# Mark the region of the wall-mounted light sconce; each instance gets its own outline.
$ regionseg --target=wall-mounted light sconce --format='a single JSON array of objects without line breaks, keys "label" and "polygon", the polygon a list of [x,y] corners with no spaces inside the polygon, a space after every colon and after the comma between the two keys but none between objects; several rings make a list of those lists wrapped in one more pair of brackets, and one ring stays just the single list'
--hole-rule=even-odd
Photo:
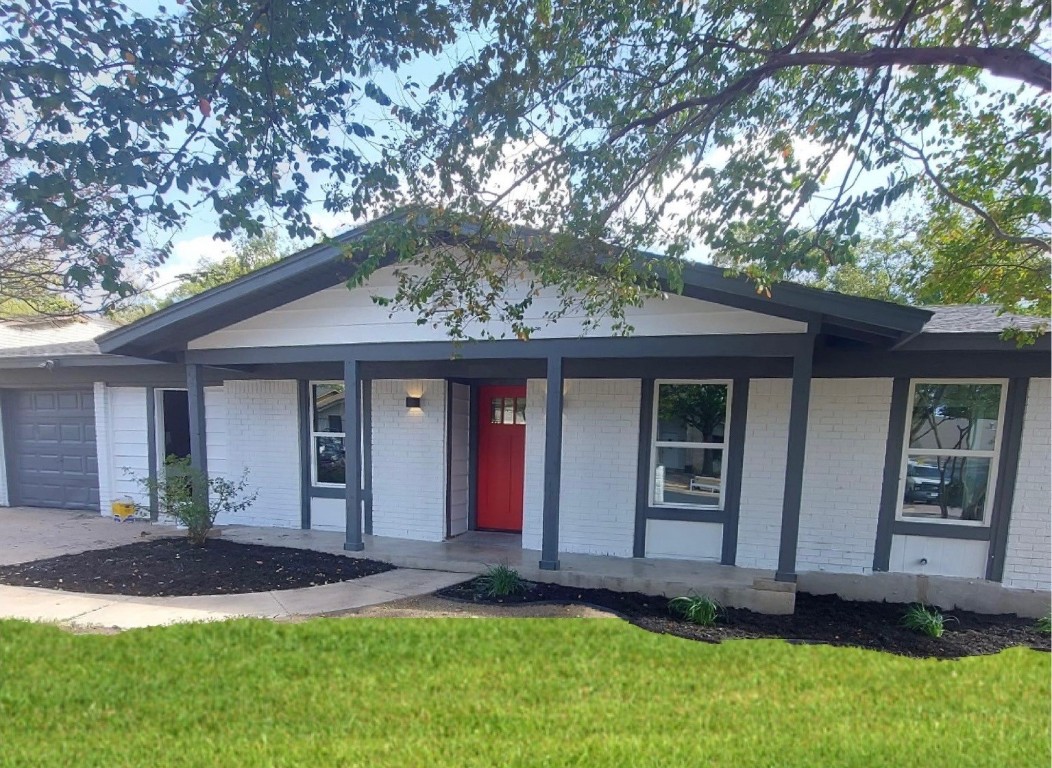
[{"label": "wall-mounted light sconce", "polygon": [[422,405],[422,397],[417,397],[407,396],[405,400],[405,405],[407,409],[421,409]]}]

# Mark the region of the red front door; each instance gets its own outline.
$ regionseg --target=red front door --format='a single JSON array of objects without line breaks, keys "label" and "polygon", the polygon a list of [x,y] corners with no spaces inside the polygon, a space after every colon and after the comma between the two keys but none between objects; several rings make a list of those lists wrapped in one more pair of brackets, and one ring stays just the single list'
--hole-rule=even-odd
[{"label": "red front door", "polygon": [[516,532],[522,531],[525,445],[525,418],[526,386],[481,386],[479,392],[477,527],[483,529]]}]

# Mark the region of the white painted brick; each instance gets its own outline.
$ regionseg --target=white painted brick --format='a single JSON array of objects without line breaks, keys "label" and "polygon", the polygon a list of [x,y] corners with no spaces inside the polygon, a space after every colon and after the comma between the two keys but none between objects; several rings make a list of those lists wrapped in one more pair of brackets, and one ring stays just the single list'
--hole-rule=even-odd
[{"label": "white painted brick", "polygon": [[860,573],[871,573],[882,484],[892,386],[891,378],[874,379],[816,379],[812,381],[806,449],[797,567],[801,571],[815,570]]},{"label": "white painted brick", "polygon": [[247,490],[257,492],[256,500],[244,513],[234,516],[221,516],[216,523],[285,527],[298,527],[300,522],[300,484],[299,419],[296,381],[288,380],[233,380],[224,382],[223,388],[206,388],[205,397],[207,462],[210,474],[237,480],[247,468]]},{"label": "white painted brick", "polygon": [[[634,380],[568,379],[565,384],[561,483],[559,552],[632,556],[639,431],[640,381]],[[527,421],[523,548],[540,549],[543,496],[543,478],[546,383],[540,379],[527,382]]]},{"label": "white painted brick", "polygon": [[1048,590],[1052,587],[1050,572],[1052,565],[1052,534],[1050,522],[1052,515],[1052,489],[1050,485],[1050,469],[1052,461],[1052,390],[1049,378],[1030,380],[1020,450],[1020,455],[1009,528],[1003,582],[1004,586]]},{"label": "white painted brick", "polygon": [[750,385],[743,464],[738,543],[736,562],[738,566],[773,569],[777,567],[787,449],[790,382],[785,379],[753,379]]},{"label": "white painted brick", "polygon": [[[446,409],[445,380],[375,380],[373,384],[372,395],[373,535],[441,542],[445,536],[446,468]],[[404,406],[406,396],[421,396],[423,407],[418,411],[411,411]]]}]

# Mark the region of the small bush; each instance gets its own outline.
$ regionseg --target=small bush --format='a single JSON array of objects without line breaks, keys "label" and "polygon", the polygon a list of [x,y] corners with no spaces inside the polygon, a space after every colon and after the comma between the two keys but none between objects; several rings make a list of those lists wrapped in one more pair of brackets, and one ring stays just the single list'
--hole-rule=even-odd
[{"label": "small bush", "polygon": [[706,596],[697,594],[692,592],[690,595],[673,598],[669,603],[669,610],[673,613],[681,616],[689,622],[702,626],[711,626],[715,624],[722,609],[718,602]]},{"label": "small bush", "polygon": [[936,609],[919,603],[910,606],[904,615],[903,624],[909,629],[919,633],[927,635],[933,638],[939,638],[943,635],[945,622],[948,618],[953,621],[952,617],[945,617]]},{"label": "small bush", "polygon": [[500,564],[488,568],[486,572],[478,578],[479,592],[486,597],[499,598],[521,594],[526,591],[526,583],[517,571],[506,565]]},{"label": "small bush", "polygon": [[[156,479],[146,478],[138,480],[148,494],[156,494],[159,513],[171,516],[187,529],[187,537],[194,546],[204,546],[218,514],[236,515],[250,507],[257,497],[256,493],[247,493],[247,469],[238,482],[215,476],[210,477],[190,465],[189,458],[167,457],[162,475]],[[203,500],[204,493],[194,493],[195,488],[207,491],[207,501]]]},{"label": "small bush", "polygon": [[1048,614],[1036,621],[1036,630],[1045,634],[1052,634],[1052,614]]}]

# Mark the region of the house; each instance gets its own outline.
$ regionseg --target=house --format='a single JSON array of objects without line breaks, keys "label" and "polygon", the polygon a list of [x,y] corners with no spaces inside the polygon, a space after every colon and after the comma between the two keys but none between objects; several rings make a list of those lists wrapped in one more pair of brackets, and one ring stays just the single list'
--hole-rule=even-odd
[{"label": "house", "polygon": [[[579,554],[674,563],[721,564],[768,573],[771,589],[834,591],[848,597],[948,600],[963,607],[1045,614],[1050,590],[1050,363],[1048,335],[1022,348],[1000,336],[1011,320],[986,307],[913,308],[780,283],[763,297],[747,282],[701,264],[686,268],[684,291],[630,310],[633,336],[581,335],[580,318],[567,317],[527,341],[497,340],[452,344],[440,331],[371,301],[393,288],[391,266],[382,268],[362,287],[346,288],[348,268],[333,245],[321,245],[100,336],[0,348],[4,461],[0,462],[0,503],[108,510],[110,501],[129,494],[149,509],[136,477],[157,476],[167,455],[183,455],[208,472],[234,476],[247,469],[258,501],[233,523],[342,531],[349,551],[391,538],[443,543],[471,531],[512,532],[542,570],[558,575],[562,559]],[[339,238],[346,243],[362,236],[361,228]]]}]

